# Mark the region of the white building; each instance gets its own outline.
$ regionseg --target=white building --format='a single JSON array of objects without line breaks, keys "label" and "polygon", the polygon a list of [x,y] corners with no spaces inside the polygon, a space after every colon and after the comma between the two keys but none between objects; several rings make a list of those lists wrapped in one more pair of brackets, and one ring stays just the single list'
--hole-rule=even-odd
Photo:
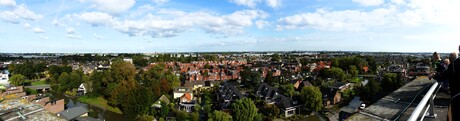
[{"label": "white building", "polygon": [[133,59],[131,58],[124,58],[123,61],[128,62],[132,64],[133,63]]},{"label": "white building", "polygon": [[1,72],[0,75],[0,84],[6,86],[10,84],[8,80],[9,80],[9,73],[5,72],[7,73],[4,72]]},{"label": "white building", "polygon": [[77,91],[82,93],[85,94],[87,93],[87,89],[84,84],[83,82],[79,87]]},{"label": "white building", "polygon": [[178,87],[174,88],[173,94],[173,98],[175,99],[179,98],[185,94],[185,93],[189,93],[192,99],[193,99],[193,93],[191,88],[187,87]]}]

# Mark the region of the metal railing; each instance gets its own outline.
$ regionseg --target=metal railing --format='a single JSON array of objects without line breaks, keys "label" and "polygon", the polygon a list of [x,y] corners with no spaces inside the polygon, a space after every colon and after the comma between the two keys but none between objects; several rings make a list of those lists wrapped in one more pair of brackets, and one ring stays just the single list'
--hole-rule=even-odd
[{"label": "metal railing", "polygon": [[408,120],[409,121],[418,121],[416,120],[423,121],[424,117],[431,118],[436,118],[437,115],[434,112],[434,99],[440,86],[441,85],[437,82],[435,82],[428,91],[420,102],[412,113]]}]

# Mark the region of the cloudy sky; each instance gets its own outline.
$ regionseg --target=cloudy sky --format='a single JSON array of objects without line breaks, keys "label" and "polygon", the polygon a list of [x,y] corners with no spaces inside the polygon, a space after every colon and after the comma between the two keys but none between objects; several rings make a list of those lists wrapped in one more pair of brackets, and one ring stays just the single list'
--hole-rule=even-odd
[{"label": "cloudy sky", "polygon": [[15,0],[0,0],[0,52],[161,52],[214,51],[270,51],[303,50],[314,51],[319,50],[340,51],[386,51],[409,52],[449,52],[456,51],[460,42],[460,0],[454,0],[141,0]]}]

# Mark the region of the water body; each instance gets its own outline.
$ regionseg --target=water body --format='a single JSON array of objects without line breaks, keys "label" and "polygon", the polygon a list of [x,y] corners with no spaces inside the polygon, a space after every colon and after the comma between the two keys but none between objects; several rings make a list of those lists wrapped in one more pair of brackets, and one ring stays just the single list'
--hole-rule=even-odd
[{"label": "water body", "polygon": [[64,99],[66,103],[65,105],[65,109],[74,108],[72,107],[82,106],[88,109],[89,111],[89,113],[88,113],[90,117],[97,119],[109,121],[132,121],[128,119],[127,119],[122,115],[108,110],[102,109],[98,107],[94,106],[84,103],[80,102],[75,98],[70,98],[63,95],[54,93],[50,93],[51,97],[52,97],[55,99]]}]

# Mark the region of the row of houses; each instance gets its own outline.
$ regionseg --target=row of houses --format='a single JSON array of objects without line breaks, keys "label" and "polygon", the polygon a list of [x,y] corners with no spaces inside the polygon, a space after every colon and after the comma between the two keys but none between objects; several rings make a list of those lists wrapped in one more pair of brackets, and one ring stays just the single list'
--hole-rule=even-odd
[{"label": "row of houses", "polygon": [[78,107],[68,108],[70,109],[65,110],[65,103],[64,99],[55,100],[51,100],[50,97],[40,94],[36,94],[26,95],[26,92],[24,92],[24,87],[22,86],[17,86],[15,87],[10,87],[6,89],[6,92],[1,92],[0,90],[0,95],[3,97],[9,96],[10,97],[18,97],[21,99],[26,101],[26,103],[30,103],[41,106],[44,110],[56,115],[57,116],[63,119],[68,120],[70,120],[93,119],[89,117],[88,116],[88,110],[85,108],[80,106]]}]

